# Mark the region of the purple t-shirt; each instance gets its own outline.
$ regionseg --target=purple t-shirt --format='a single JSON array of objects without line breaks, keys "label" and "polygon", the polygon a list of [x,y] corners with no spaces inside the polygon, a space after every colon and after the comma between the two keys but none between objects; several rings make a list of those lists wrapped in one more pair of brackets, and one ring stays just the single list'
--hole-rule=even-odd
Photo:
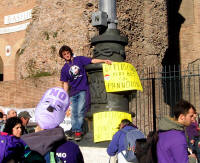
[{"label": "purple t-shirt", "polygon": [[66,62],[61,71],[61,75],[60,80],[64,82],[68,82],[70,89],[69,96],[72,96],[83,90],[87,91],[89,86],[88,85],[87,77],[85,67],[86,65],[90,64],[92,59],[87,57],[82,56],[78,56],[73,58],[73,61],[71,61],[68,63]]},{"label": "purple t-shirt", "polygon": [[90,108],[90,95],[89,88],[86,71],[85,68],[86,65],[90,64],[92,59],[87,57],[81,56],[78,56],[73,58],[73,60],[68,63],[66,62],[61,71],[60,81],[67,82],[69,82],[68,83],[70,87],[69,95],[70,97],[73,96],[81,91],[86,91],[86,109],[85,114]]}]

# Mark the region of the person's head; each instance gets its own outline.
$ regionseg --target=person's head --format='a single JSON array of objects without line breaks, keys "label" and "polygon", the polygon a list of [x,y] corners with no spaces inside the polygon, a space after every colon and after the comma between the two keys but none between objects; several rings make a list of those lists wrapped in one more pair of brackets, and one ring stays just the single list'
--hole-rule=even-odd
[{"label": "person's head", "polygon": [[11,109],[12,110],[9,110],[7,114],[7,118],[16,117],[17,116],[17,112],[15,110]]},{"label": "person's head", "polygon": [[177,119],[177,121],[185,126],[189,126],[194,118],[194,114],[196,113],[196,110],[194,106],[190,103],[184,100],[180,100],[174,107],[173,109],[174,113],[174,117],[176,121]]},{"label": "person's head", "polygon": [[7,119],[7,115],[5,114],[3,114],[3,121],[6,121]]},{"label": "person's head", "polygon": [[60,48],[59,52],[59,56],[67,61],[70,61],[72,59],[73,55],[72,49],[68,46],[64,45]]},{"label": "person's head", "polygon": [[46,92],[40,101],[36,108],[35,113],[35,117],[36,121],[42,130],[43,129],[50,129],[54,128],[58,126],[63,122],[65,117],[65,113],[67,110],[69,106],[69,97],[65,90],[61,88],[57,87],[55,87],[46,91]]},{"label": "person's head", "polygon": [[3,114],[4,113],[0,112],[0,120],[3,120]]},{"label": "person's head", "polygon": [[195,111],[195,114],[193,116],[192,122],[196,122],[198,115]]},{"label": "person's head", "polygon": [[28,113],[30,112],[24,111],[22,113],[21,111],[18,115],[19,118],[21,119],[23,126],[27,126],[28,123],[31,117],[32,116]]},{"label": "person's head", "polygon": [[22,133],[22,128],[21,130],[22,123],[21,119],[17,117],[10,117],[12,118],[8,118],[5,124],[4,130],[2,130],[10,135],[13,135],[17,137],[20,137]]},{"label": "person's head", "polygon": [[118,128],[121,129],[126,126],[131,126],[137,128],[131,121],[127,119],[125,119],[121,120],[121,121]]}]

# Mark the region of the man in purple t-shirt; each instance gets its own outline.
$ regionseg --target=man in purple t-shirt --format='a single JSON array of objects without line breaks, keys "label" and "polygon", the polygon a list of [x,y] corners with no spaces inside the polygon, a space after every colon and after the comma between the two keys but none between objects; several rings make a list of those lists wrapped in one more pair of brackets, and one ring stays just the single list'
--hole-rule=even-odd
[{"label": "man in purple t-shirt", "polygon": [[102,63],[111,64],[111,60],[94,59],[83,56],[79,56],[75,57],[73,55],[72,49],[68,46],[64,45],[59,49],[59,54],[61,58],[65,59],[66,62],[64,66],[62,67],[61,72],[60,81],[62,81],[64,90],[69,93],[72,108],[71,113],[72,132],[67,133],[68,140],[69,139],[81,140],[82,136],[82,128],[85,112],[86,112],[89,105],[89,88],[85,66],[92,63]]}]

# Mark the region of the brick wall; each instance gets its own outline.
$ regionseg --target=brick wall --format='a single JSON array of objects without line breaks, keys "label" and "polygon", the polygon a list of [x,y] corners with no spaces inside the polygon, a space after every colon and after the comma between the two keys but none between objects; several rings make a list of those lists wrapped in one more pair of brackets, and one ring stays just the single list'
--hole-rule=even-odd
[{"label": "brick wall", "polygon": [[12,107],[21,108],[30,108],[35,107],[47,89],[53,87],[57,86],[61,86],[61,83],[58,76],[52,76],[50,77],[44,77],[28,79],[24,80],[8,81],[0,82],[0,106]]},{"label": "brick wall", "polygon": [[193,63],[195,63],[196,60],[200,59],[200,15],[200,1],[198,0],[186,1],[188,0],[183,0],[182,3],[180,11],[181,15],[185,18],[185,21],[181,28],[180,35],[180,53],[181,67],[184,68],[182,69],[187,68],[188,64]]},{"label": "brick wall", "polygon": [[[24,29],[23,31],[13,32],[12,33],[0,34],[0,68],[0,73],[5,75],[4,76],[4,81],[13,80],[15,80],[16,76],[15,75],[16,70],[15,69],[17,63],[16,53],[20,48],[24,40],[24,39],[26,32]],[[31,19],[9,24],[4,24],[4,17],[10,15],[21,13],[31,9],[35,6],[35,0],[11,0],[13,1],[2,0],[0,4],[0,28],[7,28],[19,25],[30,22],[32,20]],[[6,57],[5,52],[5,47],[8,45],[12,46],[11,47],[11,55]]]}]

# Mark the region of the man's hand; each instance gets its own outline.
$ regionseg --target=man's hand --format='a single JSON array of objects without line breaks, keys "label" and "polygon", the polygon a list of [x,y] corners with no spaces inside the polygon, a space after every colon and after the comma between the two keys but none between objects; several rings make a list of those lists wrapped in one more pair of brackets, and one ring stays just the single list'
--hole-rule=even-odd
[{"label": "man's hand", "polygon": [[111,65],[112,63],[112,61],[110,60],[105,60],[104,64],[105,63]]},{"label": "man's hand", "polygon": [[191,142],[189,143],[194,144],[195,140],[194,141],[193,139],[189,141]]}]

